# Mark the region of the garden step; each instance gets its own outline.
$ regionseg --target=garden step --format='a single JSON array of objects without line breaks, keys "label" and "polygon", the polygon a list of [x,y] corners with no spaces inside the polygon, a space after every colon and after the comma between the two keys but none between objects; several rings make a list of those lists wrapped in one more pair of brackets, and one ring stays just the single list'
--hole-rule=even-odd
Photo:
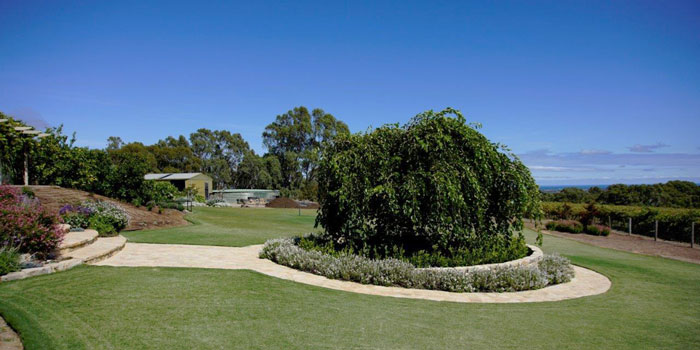
[{"label": "garden step", "polygon": [[82,260],[86,263],[94,263],[112,256],[123,249],[126,243],[126,238],[120,235],[113,237],[100,237],[93,243],[69,253],[68,256]]},{"label": "garden step", "polygon": [[93,243],[97,240],[98,236],[98,232],[91,229],[87,229],[81,232],[69,232],[64,236],[64,240],[59,246],[59,251],[60,255],[64,256],[71,252]]}]

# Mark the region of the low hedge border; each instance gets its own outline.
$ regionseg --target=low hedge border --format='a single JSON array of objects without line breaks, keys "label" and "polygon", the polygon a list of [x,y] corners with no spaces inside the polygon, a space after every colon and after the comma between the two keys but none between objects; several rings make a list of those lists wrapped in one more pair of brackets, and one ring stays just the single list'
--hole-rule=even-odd
[{"label": "low hedge border", "polygon": [[356,255],[343,255],[336,257],[316,251],[306,250],[297,246],[294,238],[268,240],[259,254],[261,258],[268,259],[279,264],[333,279],[345,280],[365,284],[457,292],[510,292],[539,289],[549,285],[568,282],[574,277],[574,271],[568,259],[555,255],[544,255],[537,265],[513,266],[499,266],[491,268],[466,271],[457,269],[419,269],[408,263],[395,259],[374,260]]}]

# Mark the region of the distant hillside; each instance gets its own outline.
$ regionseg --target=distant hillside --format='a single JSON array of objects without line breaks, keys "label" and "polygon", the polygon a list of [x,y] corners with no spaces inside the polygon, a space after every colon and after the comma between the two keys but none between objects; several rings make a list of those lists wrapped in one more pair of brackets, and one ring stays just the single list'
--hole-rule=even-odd
[{"label": "distant hillside", "polygon": [[[63,206],[67,204],[78,204],[87,199],[108,201],[119,205],[125,209],[131,217],[131,221],[126,230],[135,230],[159,228],[188,225],[188,222],[184,218],[184,214],[179,211],[171,209],[164,209],[162,214],[158,214],[157,209],[149,211],[144,207],[136,207],[130,204],[99,195],[93,194],[79,190],[63,188],[56,186],[29,186],[40,201],[43,207],[51,211],[56,212]],[[20,188],[23,186],[14,186]]]}]

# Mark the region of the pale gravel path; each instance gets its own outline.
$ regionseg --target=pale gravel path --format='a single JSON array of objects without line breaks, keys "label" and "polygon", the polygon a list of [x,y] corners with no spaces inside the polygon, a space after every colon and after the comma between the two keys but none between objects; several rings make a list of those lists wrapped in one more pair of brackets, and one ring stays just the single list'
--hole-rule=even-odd
[{"label": "pale gravel path", "polygon": [[418,299],[471,303],[508,303],[557,301],[605,293],[611,286],[610,280],[601,274],[574,265],[575,277],[568,283],[546,287],[538,290],[502,293],[456,293],[442,291],[366,285],[348,281],[334,280],[286,267],[257,257],[262,245],[256,245],[244,247],[227,247],[160,244],[127,243],[121,252],[112,257],[97,263],[94,265],[117,266],[186,267],[228,269],[248,269],[267,275],[296,282],[349,292],[374,295]]}]

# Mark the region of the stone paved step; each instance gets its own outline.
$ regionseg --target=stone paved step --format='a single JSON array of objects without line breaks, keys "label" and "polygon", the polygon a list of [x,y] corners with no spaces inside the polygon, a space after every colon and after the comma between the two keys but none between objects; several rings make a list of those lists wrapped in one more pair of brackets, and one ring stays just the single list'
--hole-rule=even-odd
[{"label": "stone paved step", "polygon": [[93,243],[71,252],[66,255],[76,259],[80,259],[86,263],[94,263],[110,257],[123,249],[126,243],[126,238],[120,235],[113,237],[100,237]]},{"label": "stone paved step", "polygon": [[59,245],[59,249],[60,255],[65,256],[69,255],[68,253],[76,250],[93,243],[97,240],[98,236],[98,232],[89,228],[84,231],[80,232],[68,232],[64,237],[63,242]]}]

